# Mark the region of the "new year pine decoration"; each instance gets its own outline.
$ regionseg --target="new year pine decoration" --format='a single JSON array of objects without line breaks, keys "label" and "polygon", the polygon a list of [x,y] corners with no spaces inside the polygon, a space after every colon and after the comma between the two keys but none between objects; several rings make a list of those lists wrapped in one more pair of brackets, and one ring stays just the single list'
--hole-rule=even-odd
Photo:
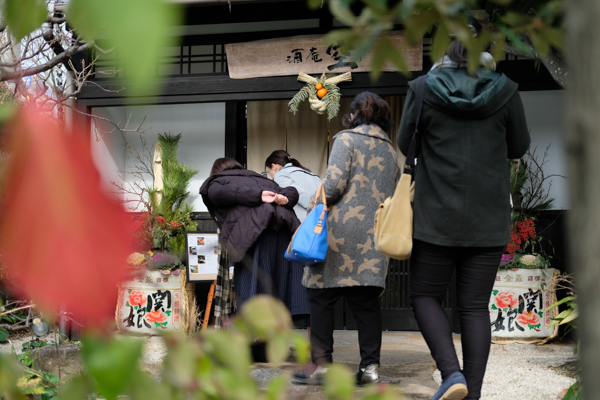
[{"label": "new year pine decoration", "polygon": [[311,109],[322,115],[327,112],[329,121],[339,113],[339,104],[341,96],[337,84],[346,81],[352,81],[351,72],[347,72],[333,77],[327,78],[324,72],[320,78],[315,78],[301,71],[298,76],[298,80],[302,82],[306,82],[306,85],[292,98],[288,104],[291,112],[295,114],[298,110],[299,104],[308,99]]}]

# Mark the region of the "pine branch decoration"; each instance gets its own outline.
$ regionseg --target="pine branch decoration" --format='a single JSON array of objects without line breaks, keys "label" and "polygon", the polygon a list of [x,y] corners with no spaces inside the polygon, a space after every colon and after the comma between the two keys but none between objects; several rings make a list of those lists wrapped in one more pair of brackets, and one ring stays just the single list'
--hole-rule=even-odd
[{"label": "pine branch decoration", "polygon": [[[296,114],[300,103],[308,99],[311,108],[319,114],[327,113],[329,120],[333,119],[339,112],[341,95],[337,84],[346,81],[351,81],[351,73],[349,72],[328,78],[324,74],[319,78],[315,78],[302,72],[299,73],[298,80],[306,83],[306,85],[292,98],[288,104],[292,113]],[[326,89],[326,93],[323,97],[319,99],[317,93],[318,93],[317,84],[321,88]]]},{"label": "pine branch decoration", "polygon": [[310,94],[316,91],[315,87],[316,83],[307,83],[289,102],[288,104],[290,108],[290,112],[291,112],[295,115],[298,110],[299,104],[304,101],[305,101],[309,98]]},{"label": "pine branch decoration", "polygon": [[321,99],[325,102],[327,109],[328,119],[330,120],[334,118],[338,114],[340,107],[340,103],[341,95],[338,87],[333,84],[325,83],[324,86],[328,91],[326,95]]}]

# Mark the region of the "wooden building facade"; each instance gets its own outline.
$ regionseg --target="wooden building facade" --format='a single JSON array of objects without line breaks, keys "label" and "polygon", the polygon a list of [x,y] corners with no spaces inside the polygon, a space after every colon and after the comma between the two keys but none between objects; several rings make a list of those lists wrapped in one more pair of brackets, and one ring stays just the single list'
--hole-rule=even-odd
[{"label": "wooden building facade", "polygon": [[[308,10],[305,1],[253,2],[235,2],[230,6],[223,2],[208,5],[190,4],[186,6],[180,46],[165,50],[161,67],[156,76],[162,87],[160,94],[137,97],[128,100],[127,105],[184,105],[202,103],[219,103],[224,105],[224,148],[222,154],[216,154],[214,158],[225,156],[234,158],[246,166],[253,153],[251,149],[256,147],[256,141],[252,110],[263,108],[277,109],[279,114],[286,113],[287,103],[302,86],[297,80],[297,76],[279,76],[245,79],[233,79],[229,77],[225,45],[268,39],[325,34],[338,25],[326,7],[316,10]],[[423,57],[423,71],[416,72],[409,78],[399,73],[385,72],[377,82],[372,82],[368,73],[353,73],[351,82],[341,84],[342,100],[341,115],[353,96],[366,90],[379,94],[391,103],[396,125],[399,121],[408,81],[426,72],[431,65],[428,54],[428,44],[425,38]],[[99,72],[116,71],[106,75],[96,75],[93,83],[88,83],[78,96],[77,104],[81,111],[91,114],[99,110],[124,106],[121,77],[129,72],[125,66],[120,66],[117,57],[101,58],[96,67]],[[409,262],[394,262],[390,265],[386,290],[382,298],[384,330],[417,330],[408,296]],[[538,68],[532,60],[512,60],[499,63],[498,70],[519,84],[520,91],[560,89],[543,66]],[[301,133],[297,135],[295,155],[299,160],[318,150],[327,156],[331,137],[341,126],[339,121],[326,122],[326,116],[315,122],[322,131],[316,144]],[[355,324],[350,314],[345,313],[345,304],[339,303],[335,327],[354,329]],[[198,211],[199,230],[215,231],[215,226],[207,212]],[[272,128],[274,132],[285,130],[283,145],[290,145],[293,129],[276,127],[276,120]],[[449,290],[445,305],[449,316],[454,319],[457,331],[458,323],[453,316],[453,295]],[[303,126],[304,131],[314,131],[313,126]],[[202,131],[202,121],[197,121],[198,131]],[[259,121],[273,117],[266,114]],[[268,153],[276,149],[267,147]],[[321,164],[316,170],[322,170]]]}]

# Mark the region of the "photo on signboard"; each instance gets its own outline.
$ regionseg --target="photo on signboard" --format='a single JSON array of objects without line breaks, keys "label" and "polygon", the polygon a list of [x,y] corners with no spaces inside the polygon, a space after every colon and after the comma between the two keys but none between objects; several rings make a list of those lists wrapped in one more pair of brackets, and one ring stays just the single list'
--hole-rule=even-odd
[{"label": "photo on signboard", "polygon": [[187,278],[189,282],[204,282],[208,281],[213,282],[217,277],[219,266],[219,239],[217,233],[207,232],[198,232],[188,231],[186,234],[185,248],[187,249],[185,253],[187,265],[186,272]]}]

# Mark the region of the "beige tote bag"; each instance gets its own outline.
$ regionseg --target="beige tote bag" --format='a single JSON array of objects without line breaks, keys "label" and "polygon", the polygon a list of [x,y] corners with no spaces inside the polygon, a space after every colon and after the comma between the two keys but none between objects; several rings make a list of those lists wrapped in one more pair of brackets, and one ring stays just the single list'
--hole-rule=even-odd
[{"label": "beige tote bag", "polygon": [[415,129],[406,159],[406,164],[393,196],[386,199],[379,207],[375,215],[374,237],[375,249],[381,253],[393,259],[405,260],[410,258],[412,250],[413,222],[413,213],[412,204],[414,197],[414,184],[412,180],[414,171],[417,142],[420,138],[418,128],[423,99],[423,95],[426,75],[419,77],[415,94]]}]

